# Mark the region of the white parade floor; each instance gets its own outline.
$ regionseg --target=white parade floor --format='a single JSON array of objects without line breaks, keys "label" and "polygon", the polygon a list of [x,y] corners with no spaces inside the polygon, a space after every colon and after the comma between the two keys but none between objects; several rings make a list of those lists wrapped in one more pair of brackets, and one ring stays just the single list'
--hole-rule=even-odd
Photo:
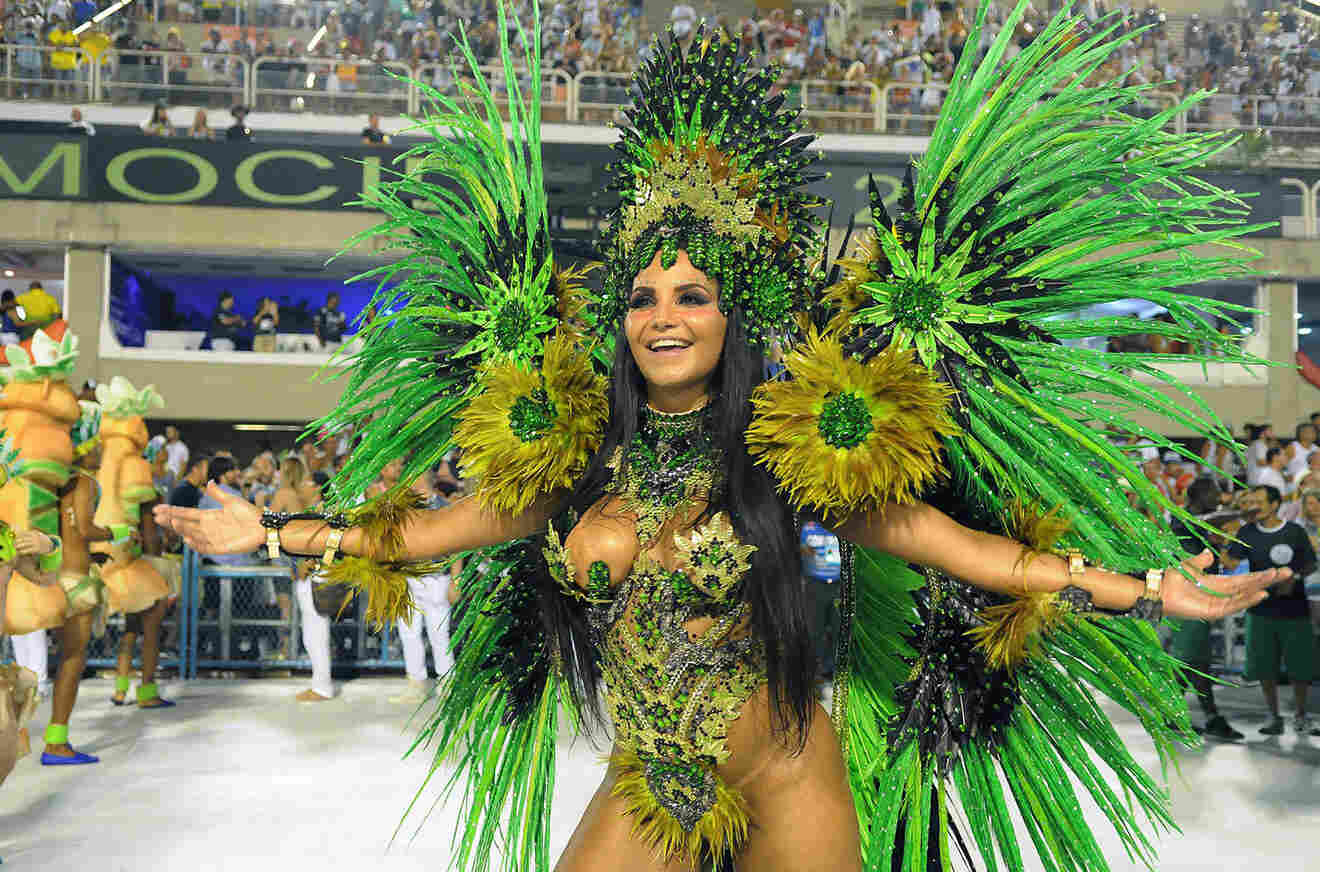
[{"label": "white parade floor", "polygon": [[[403,685],[400,679],[370,678],[344,683],[342,695],[330,703],[299,704],[291,697],[306,684],[298,679],[173,682],[162,685],[179,707],[155,712],[111,707],[109,681],[86,680],[70,733],[77,748],[102,756],[100,765],[43,769],[36,754],[22,760],[0,791],[0,855],[5,869],[112,872],[150,870],[236,870],[369,869],[443,872],[456,812],[438,807],[414,839],[418,814],[391,844],[391,834],[426,771],[425,758],[401,759],[410,739],[409,710],[385,701]],[[1172,785],[1175,813],[1184,833],[1162,838],[1157,868],[1163,872],[1214,870],[1320,870],[1320,740],[1300,741],[1291,734],[1268,740],[1254,734],[1263,721],[1258,689],[1220,690],[1221,706],[1249,741],[1240,745],[1216,745],[1184,755]],[[580,741],[562,753],[553,829],[553,851],[561,850],[601,775],[598,752]],[[1116,715],[1124,736],[1137,743],[1142,763],[1157,764],[1131,717]],[[1126,861],[1114,837],[1101,834],[1116,870],[1145,868]],[[50,710],[46,702],[31,725],[35,749]]]}]

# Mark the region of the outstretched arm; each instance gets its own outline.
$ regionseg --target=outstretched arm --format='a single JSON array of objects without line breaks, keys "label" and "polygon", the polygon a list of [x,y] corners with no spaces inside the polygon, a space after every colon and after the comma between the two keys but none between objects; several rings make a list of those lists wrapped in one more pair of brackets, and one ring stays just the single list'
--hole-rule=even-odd
[{"label": "outstretched arm", "polygon": [[[1088,566],[1081,576],[1070,575],[1065,558],[1046,553],[1024,561],[1023,545],[1011,539],[966,528],[932,506],[917,504],[887,506],[884,511],[857,516],[834,528],[836,533],[849,541],[893,555],[907,561],[936,569],[975,586],[1004,594],[1058,591],[1073,584],[1087,590],[1097,608],[1119,611],[1129,610],[1144,592],[1145,583],[1126,575]],[[1166,571],[1163,592],[1164,611],[1168,616],[1206,620],[1218,619],[1257,604],[1268,595],[1262,589],[1291,575],[1287,569],[1232,576],[1205,576],[1202,571],[1213,561],[1208,551]]]},{"label": "outstretched arm", "polygon": [[[565,497],[557,494],[542,498],[521,514],[513,515],[485,511],[472,496],[437,510],[418,510],[402,531],[405,560],[436,559],[453,553],[499,544],[542,531]],[[225,492],[211,482],[206,492],[222,504],[220,510],[201,510],[157,504],[153,514],[155,522],[180,534],[191,548],[205,554],[249,553],[266,543],[266,530],[260,525],[261,511],[253,504]],[[281,548],[295,555],[321,555],[331,530],[323,521],[292,521],[280,531]],[[373,549],[360,528],[347,530],[338,550],[354,556],[373,556]]]}]

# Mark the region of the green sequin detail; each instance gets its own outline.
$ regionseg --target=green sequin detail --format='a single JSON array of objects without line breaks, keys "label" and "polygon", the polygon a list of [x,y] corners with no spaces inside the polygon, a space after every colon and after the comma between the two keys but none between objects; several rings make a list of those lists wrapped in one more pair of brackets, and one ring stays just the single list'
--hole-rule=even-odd
[{"label": "green sequin detail", "polygon": [[609,597],[611,580],[609,567],[604,561],[596,560],[589,565],[588,572],[588,583],[587,588],[588,596],[594,599],[605,599]]},{"label": "green sequin detail", "polygon": [[854,392],[846,392],[832,395],[825,403],[819,417],[818,431],[826,443],[832,447],[848,449],[853,448],[862,443],[873,430],[873,420],[865,401]]},{"label": "green sequin detail", "polygon": [[919,282],[908,281],[901,284],[895,291],[890,306],[895,321],[905,327],[915,330],[929,329],[944,313],[945,301],[939,289]]},{"label": "green sequin detail", "polygon": [[497,312],[493,330],[496,343],[501,351],[510,352],[517,348],[532,326],[532,318],[527,308],[521,301],[514,299],[506,302]]},{"label": "green sequin detail", "polygon": [[510,428],[520,441],[527,443],[540,439],[554,424],[557,412],[556,408],[544,389],[536,389],[531,396],[522,395],[515,400],[508,419]]}]

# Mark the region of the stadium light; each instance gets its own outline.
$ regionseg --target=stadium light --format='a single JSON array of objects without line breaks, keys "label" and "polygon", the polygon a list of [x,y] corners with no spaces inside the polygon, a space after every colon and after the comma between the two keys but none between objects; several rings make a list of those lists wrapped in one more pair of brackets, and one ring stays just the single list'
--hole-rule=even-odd
[{"label": "stadium light", "polygon": [[117,2],[94,15],[90,20],[80,25],[72,32],[75,36],[88,29],[93,25],[99,23],[133,2],[133,0],[119,0]]},{"label": "stadium light", "polygon": [[322,25],[315,33],[305,48],[305,53],[310,54],[319,43],[322,38],[326,35],[327,29],[327,25]]}]

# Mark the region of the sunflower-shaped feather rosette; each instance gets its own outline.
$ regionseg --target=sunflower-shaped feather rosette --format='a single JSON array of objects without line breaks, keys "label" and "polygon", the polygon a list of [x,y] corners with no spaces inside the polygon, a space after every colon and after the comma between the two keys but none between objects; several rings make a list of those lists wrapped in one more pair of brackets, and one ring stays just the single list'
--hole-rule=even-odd
[{"label": "sunflower-shaped feather rosette", "polygon": [[515,513],[526,509],[538,496],[555,489],[571,487],[598,446],[608,417],[605,380],[593,370],[590,353],[579,346],[570,332],[560,331],[547,343],[540,371],[509,361],[486,365],[479,376],[479,392],[459,417],[454,439],[462,450],[464,475],[479,479],[477,498],[489,510]]},{"label": "sunflower-shaped feather rosette", "polygon": [[815,508],[836,517],[877,509],[887,503],[909,501],[940,474],[940,439],[956,432],[948,414],[950,391],[908,352],[890,348],[863,362],[846,354],[837,338],[812,332],[784,358],[789,380],[764,383],[753,394],[754,417],[746,436],[749,451],[776,476],[792,502],[799,508]]}]

